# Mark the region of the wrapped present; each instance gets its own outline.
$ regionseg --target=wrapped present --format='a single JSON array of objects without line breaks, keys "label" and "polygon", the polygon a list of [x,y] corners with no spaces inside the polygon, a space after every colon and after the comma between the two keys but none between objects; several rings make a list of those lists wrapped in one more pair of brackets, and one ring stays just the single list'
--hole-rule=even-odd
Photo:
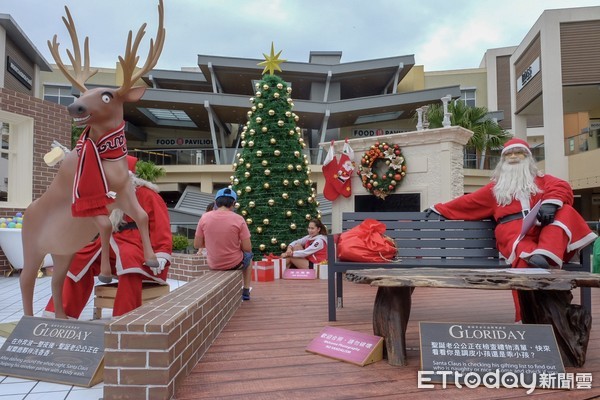
[{"label": "wrapped present", "polygon": [[253,268],[252,275],[252,281],[265,282],[274,281],[274,265],[273,261],[264,260],[260,261],[254,261],[252,268]]},{"label": "wrapped present", "polygon": [[319,265],[319,275],[318,273],[319,279],[328,279],[328,265],[326,261]]},{"label": "wrapped present", "polygon": [[274,279],[282,279],[283,273],[283,272],[286,268],[286,263],[287,259],[276,256],[271,253],[263,258],[263,261],[272,261],[274,266]]}]

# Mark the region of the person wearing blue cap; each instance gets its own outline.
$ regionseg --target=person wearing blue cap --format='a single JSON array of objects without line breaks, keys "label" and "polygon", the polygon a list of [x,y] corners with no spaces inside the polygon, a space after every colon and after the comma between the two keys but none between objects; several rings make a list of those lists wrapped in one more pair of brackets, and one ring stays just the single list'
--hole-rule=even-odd
[{"label": "person wearing blue cap", "polygon": [[229,188],[225,188],[218,191],[215,197],[215,209],[203,215],[198,223],[193,244],[197,248],[206,248],[208,267],[213,270],[243,270],[243,285],[242,300],[250,300],[251,264],[253,255],[252,251],[251,236],[246,222],[242,216],[232,211],[237,199],[236,192]]}]

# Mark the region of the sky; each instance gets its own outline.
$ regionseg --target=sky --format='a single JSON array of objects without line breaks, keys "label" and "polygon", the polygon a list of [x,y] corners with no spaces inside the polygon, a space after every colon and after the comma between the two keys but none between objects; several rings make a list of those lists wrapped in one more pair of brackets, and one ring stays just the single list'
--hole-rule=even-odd
[{"label": "sky", "polygon": [[[178,70],[184,67],[197,67],[197,54],[220,56],[263,59],[263,53],[270,53],[271,41],[284,60],[308,63],[310,51],[342,51],[341,63],[409,55],[414,55],[416,64],[425,66],[426,71],[478,68],[486,50],[518,45],[545,9],[567,8],[598,5],[598,1],[574,0],[420,0],[164,0],[166,37],[163,52],[155,68]],[[57,33],[63,61],[69,63],[65,51],[73,47],[62,19],[65,5],[70,8],[81,43],[86,35],[90,41],[90,62],[93,67],[114,68],[119,55],[123,54],[129,30],[136,31],[145,22],[149,25],[140,49],[140,65],[145,61],[149,40],[156,36],[158,0],[0,0],[0,14],[9,14],[49,63],[54,63],[46,43]]]}]

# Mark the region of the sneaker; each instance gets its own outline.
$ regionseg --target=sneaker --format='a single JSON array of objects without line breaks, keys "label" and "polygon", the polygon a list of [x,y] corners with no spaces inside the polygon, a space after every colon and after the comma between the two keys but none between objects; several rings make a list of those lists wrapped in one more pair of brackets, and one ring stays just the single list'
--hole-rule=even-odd
[{"label": "sneaker", "polygon": [[244,288],[242,294],[242,300],[245,301],[249,301],[250,299],[250,289],[246,288]]}]

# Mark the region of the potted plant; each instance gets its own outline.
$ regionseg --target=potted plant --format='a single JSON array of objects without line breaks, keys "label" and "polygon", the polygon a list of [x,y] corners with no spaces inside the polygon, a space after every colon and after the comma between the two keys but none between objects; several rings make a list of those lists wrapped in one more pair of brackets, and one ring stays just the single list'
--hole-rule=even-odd
[{"label": "potted plant", "polygon": [[173,252],[180,253],[185,253],[185,252],[189,245],[189,241],[187,237],[184,235],[178,234],[176,234],[172,236],[172,248]]}]

